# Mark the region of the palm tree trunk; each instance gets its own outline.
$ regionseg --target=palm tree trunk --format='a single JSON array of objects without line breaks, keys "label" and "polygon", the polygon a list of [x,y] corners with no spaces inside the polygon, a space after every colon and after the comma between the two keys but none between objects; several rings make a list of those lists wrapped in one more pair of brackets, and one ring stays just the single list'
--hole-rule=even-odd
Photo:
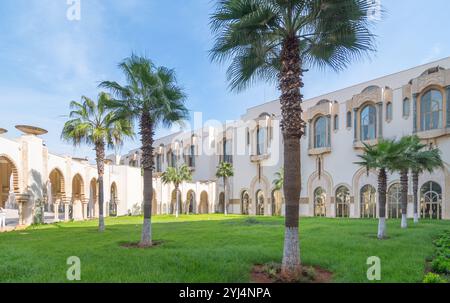
[{"label": "palm tree trunk", "polygon": [[104,173],[104,168],[105,148],[105,144],[102,140],[102,142],[97,142],[95,147],[96,153],[96,158],[98,174],[99,194],[99,227],[98,225],[99,232],[103,232],[105,230],[104,215],[104,183],[103,179]]},{"label": "palm tree trunk", "polygon": [[378,177],[378,189],[379,211],[379,216],[378,235],[378,239],[384,239],[386,236],[386,204],[387,182],[387,174],[385,169],[383,168],[384,169],[380,169]]},{"label": "palm tree trunk", "polygon": [[285,169],[284,176],[285,183],[284,190],[286,200],[285,209],[285,232],[284,247],[282,265],[282,274],[287,278],[296,277],[300,272],[300,251],[298,227],[299,227],[299,205],[301,186],[300,140],[304,132],[304,123],[301,116],[302,112],[301,106],[302,96],[299,89],[303,87],[300,54],[299,41],[297,37],[293,36],[286,39],[283,43],[281,55],[281,70],[279,76],[279,88],[281,92],[280,103],[281,103],[282,119],[281,124],[284,140],[284,165]]},{"label": "palm tree trunk", "polygon": [[419,176],[419,172],[415,171],[414,171],[412,176],[413,182],[413,194],[414,200],[413,198],[414,208],[414,223],[418,223],[419,222],[418,207],[418,190]]},{"label": "palm tree trunk", "polygon": [[143,184],[144,219],[140,247],[147,247],[152,246],[151,220],[152,212],[151,205],[153,194],[153,134],[154,136],[153,125],[149,113],[144,112],[141,117],[140,126],[140,130],[142,146],[142,155],[143,179]]},{"label": "palm tree trunk", "polygon": [[179,188],[178,190],[179,186],[178,184],[175,184],[176,200],[175,213],[176,211],[176,218],[180,217],[179,216]]},{"label": "palm tree trunk", "polygon": [[408,195],[408,170],[402,170],[400,174],[401,192],[401,201],[402,213],[401,228],[407,228],[407,215]]},{"label": "palm tree trunk", "polygon": [[227,192],[226,181],[226,177],[223,177],[224,187],[224,214],[226,217],[228,213],[227,212],[227,204],[228,206],[227,199]]}]

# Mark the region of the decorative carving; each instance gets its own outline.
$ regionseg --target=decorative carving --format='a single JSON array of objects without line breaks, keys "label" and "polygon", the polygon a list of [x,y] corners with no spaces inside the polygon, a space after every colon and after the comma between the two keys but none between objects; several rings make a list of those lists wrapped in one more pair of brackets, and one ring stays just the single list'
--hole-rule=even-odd
[{"label": "decorative carving", "polygon": [[442,69],[438,71],[430,74],[426,73],[412,81],[412,93],[414,94],[418,94],[420,93],[429,86],[432,85],[436,85],[444,87],[450,85],[450,69],[444,70]]}]

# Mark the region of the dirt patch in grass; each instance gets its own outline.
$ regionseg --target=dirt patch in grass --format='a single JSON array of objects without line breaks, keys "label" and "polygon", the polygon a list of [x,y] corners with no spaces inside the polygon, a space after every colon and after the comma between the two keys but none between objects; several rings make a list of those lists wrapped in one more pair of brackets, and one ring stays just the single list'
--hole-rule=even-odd
[{"label": "dirt patch in grass", "polygon": [[120,246],[124,248],[141,249],[150,249],[155,248],[160,246],[165,242],[161,240],[156,240],[158,241],[152,241],[152,245],[150,246],[141,246],[139,242],[123,242],[119,243]]},{"label": "dirt patch in grass", "polygon": [[305,266],[302,267],[301,271],[297,277],[288,279],[281,275],[281,264],[275,263],[271,263],[263,265],[259,264],[255,265],[252,269],[251,276],[251,282],[256,283],[330,283],[332,280],[332,273],[324,269],[319,267]]}]

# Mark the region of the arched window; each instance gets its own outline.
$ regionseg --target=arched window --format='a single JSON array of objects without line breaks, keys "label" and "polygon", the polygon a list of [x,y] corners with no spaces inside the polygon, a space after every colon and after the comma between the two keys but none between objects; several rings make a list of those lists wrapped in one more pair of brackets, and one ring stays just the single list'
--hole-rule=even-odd
[{"label": "arched window", "polygon": [[335,131],[339,129],[339,116],[337,115],[334,116],[334,121],[333,128]]},{"label": "arched window", "polygon": [[320,187],[314,191],[314,216],[323,217],[327,216],[326,215],[326,193],[324,189]]},{"label": "arched window", "polygon": [[256,194],[256,215],[264,215],[265,200],[264,193],[260,189]]},{"label": "arched window", "polygon": [[266,152],[266,147],[267,131],[265,127],[258,127],[257,130],[257,155],[264,155]]},{"label": "arched window", "polygon": [[157,154],[156,157],[156,171],[158,172],[162,172],[162,154]]},{"label": "arched window", "polygon": [[398,183],[392,185],[389,189],[387,194],[388,212],[388,217],[391,218],[400,218],[401,216],[401,185]]},{"label": "arched window", "polygon": [[360,196],[360,210],[361,218],[376,218],[376,191],[374,187],[370,185],[366,185],[361,189]]},{"label": "arched window", "polygon": [[248,215],[249,213],[249,209],[250,197],[247,191],[245,191],[242,193],[241,202],[241,213],[244,215]]},{"label": "arched window", "polygon": [[361,123],[361,140],[363,141],[376,139],[376,116],[377,118],[376,110],[375,106],[371,105],[366,105],[361,111],[360,119]]},{"label": "arched window", "polygon": [[393,106],[391,102],[388,102],[386,105],[386,119],[387,121],[391,121],[393,118]]},{"label": "arched window", "polygon": [[346,126],[347,128],[351,128],[352,126],[352,115],[351,111],[348,111],[346,117]]},{"label": "arched window", "polygon": [[336,205],[336,217],[349,217],[350,215],[350,192],[348,188],[344,186],[340,186],[336,191],[335,201]]},{"label": "arched window", "polygon": [[406,97],[403,101],[403,112],[402,114],[404,118],[408,118],[410,114],[410,100],[407,98]]},{"label": "arched window", "polygon": [[226,140],[224,137],[223,144],[223,161],[225,162],[232,163],[232,144],[231,140]]},{"label": "arched window", "polygon": [[323,148],[328,146],[327,141],[327,118],[324,116],[320,116],[322,117],[317,118],[314,124],[314,148]]},{"label": "arched window", "polygon": [[442,219],[442,189],[440,185],[431,181],[424,184],[421,189],[420,194],[420,203],[421,201],[420,209],[422,218],[431,219]]},{"label": "arched window", "polygon": [[429,130],[442,128],[443,122],[443,97],[441,92],[437,90],[431,90],[423,94],[421,98],[420,108],[420,112],[421,130],[425,131]]}]

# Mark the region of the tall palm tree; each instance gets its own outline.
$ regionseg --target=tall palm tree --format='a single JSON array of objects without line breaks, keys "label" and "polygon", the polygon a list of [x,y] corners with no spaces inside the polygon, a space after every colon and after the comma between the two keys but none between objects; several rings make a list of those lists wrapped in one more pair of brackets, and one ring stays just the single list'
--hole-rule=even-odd
[{"label": "tall palm tree", "polygon": [[133,55],[118,65],[127,79],[127,85],[122,85],[113,81],[106,81],[101,83],[100,87],[108,88],[116,98],[109,103],[121,116],[125,117],[132,122],[139,121],[142,148],[142,164],[144,179],[143,199],[144,203],[144,219],[140,247],[152,246],[151,227],[151,204],[153,193],[153,169],[154,165],[153,152],[154,135],[156,128],[160,125],[169,127],[174,123],[179,123],[188,116],[188,112],[185,106],[185,95],[182,89],[178,85],[174,71],[163,67],[156,67],[148,58]]},{"label": "tall palm tree", "polygon": [[222,62],[232,59],[227,72],[231,90],[241,91],[257,80],[261,79],[271,82],[277,82],[281,93],[280,99],[282,118],[281,125],[284,141],[285,185],[284,189],[286,200],[285,240],[282,267],[282,274],[287,277],[296,276],[300,271],[300,253],[298,232],[299,218],[299,203],[301,187],[300,164],[300,140],[304,133],[305,122],[302,118],[302,109],[301,104],[303,97],[300,90],[303,86],[303,74],[307,66],[330,67],[335,70],[342,70],[354,59],[374,49],[373,36],[370,31],[369,10],[374,7],[369,1],[351,0],[219,0],[215,11],[211,17],[211,26],[216,40],[211,52],[211,60]]},{"label": "tall palm tree", "polygon": [[435,169],[444,168],[444,163],[441,157],[441,151],[436,148],[428,150],[424,150],[427,145],[420,143],[420,139],[418,137],[414,137],[413,143],[416,144],[415,151],[409,155],[411,162],[411,166],[413,186],[413,193],[414,215],[414,223],[419,223],[419,218],[418,209],[419,175],[425,171],[432,173]]},{"label": "tall palm tree", "polygon": [[187,165],[184,164],[178,168],[174,167],[168,167],[166,171],[162,175],[161,179],[164,184],[173,184],[175,188],[176,198],[176,204],[175,209],[176,217],[178,218],[180,210],[179,209],[179,201],[180,196],[179,189],[180,184],[184,182],[191,181],[192,177],[191,171]]},{"label": "tall palm tree", "polygon": [[104,219],[104,188],[103,184],[105,153],[106,148],[112,148],[121,144],[124,137],[132,137],[134,134],[133,129],[129,121],[119,116],[114,112],[108,109],[108,103],[111,99],[108,94],[103,92],[99,94],[98,101],[96,102],[87,97],[83,96],[81,102],[72,101],[70,104],[72,110],[69,116],[70,120],[66,122],[63,128],[61,136],[63,140],[70,142],[77,146],[83,143],[89,145],[93,145],[96,153],[96,159],[98,174],[99,196],[99,231],[101,232],[105,230]]},{"label": "tall palm tree", "polygon": [[381,139],[377,145],[371,146],[364,143],[364,147],[363,154],[358,156],[362,161],[354,163],[366,168],[368,173],[372,168],[378,171],[378,194],[379,214],[378,235],[378,239],[384,239],[386,236],[386,211],[387,189],[387,173],[392,170],[393,172],[394,164],[398,159],[405,147],[393,140],[387,140]]},{"label": "tall palm tree", "polygon": [[228,178],[234,176],[233,166],[231,163],[227,162],[220,162],[217,168],[216,177],[218,178],[222,178],[224,186],[224,214],[227,215],[227,207],[229,203],[228,202],[227,188],[226,186]]}]

